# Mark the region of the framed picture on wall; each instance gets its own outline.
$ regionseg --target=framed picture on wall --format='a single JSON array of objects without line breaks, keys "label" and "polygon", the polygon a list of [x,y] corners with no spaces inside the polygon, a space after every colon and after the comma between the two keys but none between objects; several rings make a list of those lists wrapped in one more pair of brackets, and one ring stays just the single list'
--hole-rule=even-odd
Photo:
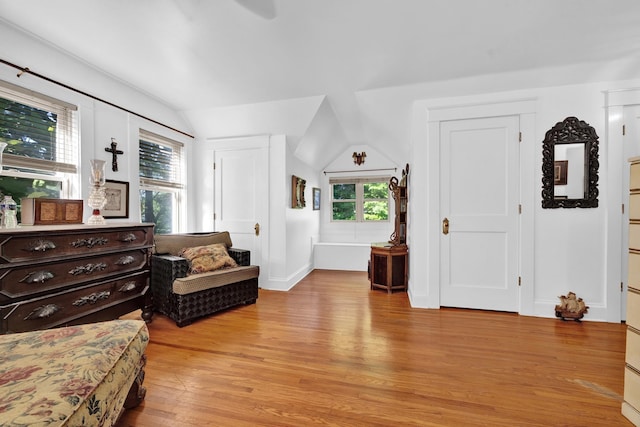
[{"label": "framed picture on wall", "polygon": [[313,210],[320,210],[321,194],[321,192],[319,188],[313,188]]},{"label": "framed picture on wall", "polygon": [[568,160],[560,160],[554,162],[554,185],[567,185],[567,178]]},{"label": "framed picture on wall", "polygon": [[129,182],[110,180],[106,180],[105,185],[105,194],[107,201],[104,208],[101,211],[102,216],[106,218],[129,218]]}]

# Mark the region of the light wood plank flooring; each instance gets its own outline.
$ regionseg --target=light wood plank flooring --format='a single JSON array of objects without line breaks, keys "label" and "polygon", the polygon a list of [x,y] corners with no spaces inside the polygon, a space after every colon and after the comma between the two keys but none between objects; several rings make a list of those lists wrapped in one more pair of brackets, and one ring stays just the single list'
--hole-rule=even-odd
[{"label": "light wood plank flooring", "polygon": [[621,324],[590,322],[567,322],[495,312],[454,309],[428,310],[411,308],[406,294],[370,290],[366,273],[315,270],[288,293],[261,290],[257,304],[233,309],[180,328],[163,316],[155,315],[151,324],[145,384],[147,388],[146,400],[140,407],[126,412],[119,426],[399,426],[631,426],[620,412],[623,390],[625,327]]}]

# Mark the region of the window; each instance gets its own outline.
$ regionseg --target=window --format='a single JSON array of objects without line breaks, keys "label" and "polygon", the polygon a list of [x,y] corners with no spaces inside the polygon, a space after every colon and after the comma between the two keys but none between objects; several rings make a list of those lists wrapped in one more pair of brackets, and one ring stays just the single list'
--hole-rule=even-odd
[{"label": "window", "polygon": [[140,203],[141,220],[144,222],[155,223],[155,233],[161,234],[179,231],[181,204],[183,199],[184,185],[182,181],[182,158],[183,144],[144,130],[140,130],[139,149]]},{"label": "window", "polygon": [[22,197],[43,197],[62,198],[71,196],[72,181],[77,183],[78,161],[78,138],[77,107],[35,92],[24,89],[0,80],[0,141],[7,144],[2,154],[2,172],[0,176],[0,191],[4,194],[11,195],[18,204]]},{"label": "window", "polygon": [[374,178],[342,179],[338,178],[330,180],[332,191],[332,221],[354,221],[358,222],[381,221],[388,221],[389,194],[387,178],[377,177]]}]

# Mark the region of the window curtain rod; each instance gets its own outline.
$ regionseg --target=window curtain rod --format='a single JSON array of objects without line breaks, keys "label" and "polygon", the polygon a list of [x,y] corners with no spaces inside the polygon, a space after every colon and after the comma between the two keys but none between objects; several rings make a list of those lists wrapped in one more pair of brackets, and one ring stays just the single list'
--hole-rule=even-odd
[{"label": "window curtain rod", "polygon": [[326,174],[343,173],[350,173],[365,172],[386,171],[392,171],[396,172],[398,168],[383,168],[381,169],[370,169],[352,170],[332,171],[326,171],[322,172],[326,175]]},{"label": "window curtain rod", "polygon": [[23,74],[27,73],[57,85],[95,100],[106,104],[151,122],[191,138],[195,138],[194,136],[183,131],[179,130],[155,120],[105,100],[96,96],[70,86],[64,83],[55,80],[33,71],[26,67],[22,67],[12,63],[3,59],[0,59],[1,63],[19,70],[16,77],[20,78]]}]

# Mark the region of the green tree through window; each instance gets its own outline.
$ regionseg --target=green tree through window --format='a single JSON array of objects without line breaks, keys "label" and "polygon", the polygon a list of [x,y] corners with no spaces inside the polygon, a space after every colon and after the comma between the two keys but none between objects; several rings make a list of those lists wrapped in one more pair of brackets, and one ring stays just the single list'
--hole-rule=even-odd
[{"label": "green tree through window", "polygon": [[389,192],[388,185],[386,181],[367,179],[357,179],[350,182],[347,180],[342,180],[332,183],[332,220],[337,221],[355,221],[359,222],[374,221],[388,221]]}]

